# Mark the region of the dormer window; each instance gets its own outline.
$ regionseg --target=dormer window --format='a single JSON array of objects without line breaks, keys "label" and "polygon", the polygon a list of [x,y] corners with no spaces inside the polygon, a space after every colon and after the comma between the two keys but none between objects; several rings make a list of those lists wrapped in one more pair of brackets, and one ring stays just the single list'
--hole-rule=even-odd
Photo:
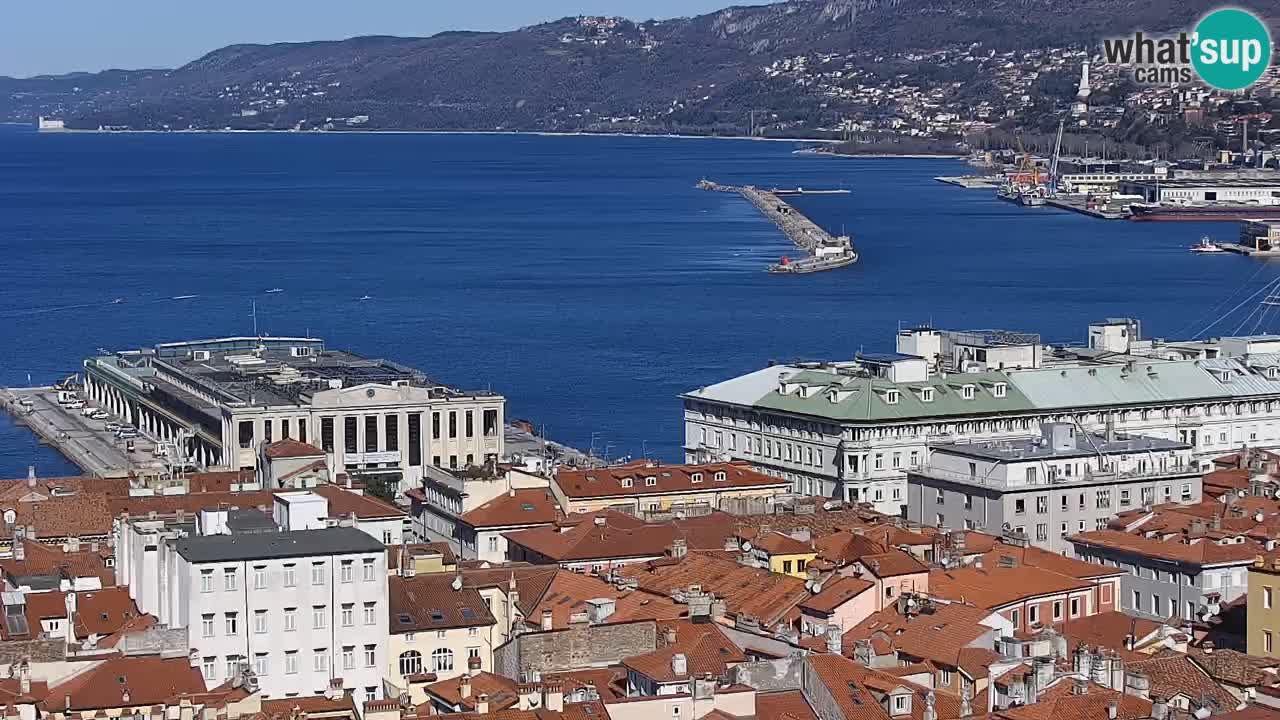
[{"label": "dormer window", "polygon": [[1271,366],[1266,368],[1266,377],[1271,380],[1280,379],[1280,367],[1275,366]]},{"label": "dormer window", "polygon": [[717,471],[714,476],[714,480],[718,482],[726,480],[726,473],[722,471]]},{"label": "dormer window", "polygon": [[997,398],[1002,398],[1006,397],[1007,391],[1007,384],[1003,382],[996,382],[993,387],[993,395]]},{"label": "dormer window", "polygon": [[934,402],[934,389],[930,387],[926,387],[921,390],[921,398],[922,402],[929,403]]},{"label": "dormer window", "polygon": [[964,384],[961,389],[963,399],[968,400],[973,400],[976,395],[976,389],[974,385],[970,384]]},{"label": "dormer window", "polygon": [[695,472],[691,474],[691,483],[698,483],[702,482],[703,478],[703,474],[699,472]]},{"label": "dormer window", "polygon": [[625,477],[621,479],[621,485],[625,488],[629,488],[633,486],[633,479],[630,477]]},{"label": "dormer window", "polygon": [[645,485],[648,487],[652,487],[656,486],[656,482],[657,480],[656,476],[649,476],[645,478]]},{"label": "dormer window", "polygon": [[897,405],[900,399],[900,393],[897,389],[887,391],[886,396],[886,403],[892,405]]}]

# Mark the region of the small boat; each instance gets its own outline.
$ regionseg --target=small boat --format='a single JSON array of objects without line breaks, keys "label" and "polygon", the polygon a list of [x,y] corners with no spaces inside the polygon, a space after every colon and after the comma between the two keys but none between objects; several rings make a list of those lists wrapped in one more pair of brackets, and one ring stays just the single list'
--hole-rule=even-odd
[{"label": "small boat", "polygon": [[193,294],[184,295],[174,296],[170,299],[175,300],[183,300],[192,299],[198,296]]},{"label": "small boat", "polygon": [[369,295],[365,295],[358,299],[361,301],[367,301],[372,299],[373,298]]},{"label": "small boat", "polygon": [[283,288],[276,287],[266,291],[266,294],[271,294],[280,293],[284,292]]},{"label": "small boat", "polygon": [[1218,244],[1212,241],[1208,236],[1204,236],[1197,245],[1191,246],[1191,252],[1201,254],[1223,253],[1227,251]]},{"label": "small boat", "polygon": [[120,298],[115,298],[112,302],[112,304],[123,304],[126,300],[122,297],[118,297]]}]

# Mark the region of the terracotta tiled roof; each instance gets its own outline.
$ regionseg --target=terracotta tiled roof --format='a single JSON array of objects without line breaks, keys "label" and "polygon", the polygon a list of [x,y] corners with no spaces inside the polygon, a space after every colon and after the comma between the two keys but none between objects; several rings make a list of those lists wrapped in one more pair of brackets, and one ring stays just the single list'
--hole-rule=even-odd
[{"label": "terracotta tiled roof", "polygon": [[256,482],[255,473],[251,470],[230,470],[228,471],[208,471],[192,473],[187,478],[190,491],[194,493],[213,492],[231,492],[234,486]]},{"label": "terracotta tiled roof", "polygon": [[801,609],[821,614],[825,614],[833,612],[839,607],[867,591],[875,587],[874,583],[856,577],[839,577],[828,581],[820,592],[798,604]]},{"label": "terracotta tiled roof", "polygon": [[618,570],[621,575],[637,579],[640,590],[666,596],[678,589],[687,589],[689,585],[698,584],[705,591],[725,600],[728,613],[738,616],[750,615],[767,624],[776,623],[808,596],[803,580],[696,553],[692,553],[678,561],[641,563],[624,566]]},{"label": "terracotta tiled roof", "polygon": [[515,489],[501,495],[481,505],[462,515],[463,522],[475,528],[512,527],[551,524],[560,516],[558,504],[548,490],[540,488],[532,489]]},{"label": "terracotta tiled roof", "polygon": [[[1162,626],[1158,622],[1130,616],[1118,611],[1110,611],[1073,619],[1051,626],[1068,640],[1068,651],[1073,652],[1076,647],[1083,644],[1095,648],[1106,648],[1127,654],[1125,647],[1125,637],[1133,632],[1136,636],[1135,642],[1144,638],[1157,631]],[[1139,656],[1139,652],[1132,655]]]},{"label": "terracotta tiled roof", "polygon": [[114,571],[106,567],[106,559],[113,554],[105,545],[100,545],[98,551],[93,551],[89,543],[82,544],[80,551],[66,552],[59,546],[24,540],[22,544],[24,558],[20,561],[11,557],[0,560],[0,573],[7,577],[45,576],[60,573],[70,578],[98,578],[103,586],[115,585]]},{"label": "terracotta tiled roof", "polygon": [[461,694],[461,678],[455,678],[439,681],[428,685],[424,688],[427,693],[440,699],[450,706],[460,708],[463,712],[474,711],[479,695],[486,694],[490,712],[511,708],[519,703],[518,683],[508,678],[488,672],[478,672],[470,677],[470,694],[464,698]]},{"label": "terracotta tiled roof", "polygon": [[777,692],[759,692],[756,697],[756,720],[819,720],[817,715],[799,690]]},{"label": "terracotta tiled roof", "polygon": [[526,608],[526,623],[540,627],[543,610],[551,610],[554,629],[568,627],[570,615],[587,611],[587,601],[599,598],[611,598],[615,600],[615,609],[608,622],[621,622],[646,619],[671,620],[681,617],[688,610],[685,606],[675,603],[671,598],[643,592],[627,591],[618,591],[610,584],[594,577],[565,570],[557,570],[553,579],[544,592],[537,598],[521,596],[521,605]]},{"label": "terracotta tiled roof", "polygon": [[1224,648],[1207,651],[1204,648],[1188,648],[1188,656],[1210,677],[1218,682],[1239,687],[1258,686],[1276,681],[1275,669],[1280,668],[1280,659],[1255,656]]},{"label": "terracotta tiled roof", "polygon": [[[644,460],[629,464],[584,470],[560,470],[554,481],[565,495],[572,499],[581,499],[620,496],[635,496],[659,493],[684,492],[711,492],[724,489],[738,489],[746,487],[770,487],[789,488],[789,481],[769,476],[752,469],[745,462],[719,463],[696,465],[653,465]],[[716,480],[717,473],[724,473],[724,480]],[[649,484],[647,478],[653,478],[653,485]],[[693,481],[700,474],[701,480]]]},{"label": "terracotta tiled roof", "polygon": [[[662,646],[652,652],[624,659],[622,664],[629,669],[647,677],[658,683],[673,683],[709,673],[716,678],[725,677],[730,666],[747,661],[746,655],[713,623],[696,624],[689,621],[674,621],[660,624],[659,642]],[[673,671],[672,660],[676,654],[683,654],[686,659],[686,672],[678,674]],[[675,644],[666,645],[661,637],[670,628],[676,631]]]},{"label": "terracotta tiled roof", "polygon": [[[144,516],[153,511],[163,515],[171,515],[180,510],[191,516],[204,509],[222,506],[244,509],[259,508],[269,512],[273,506],[275,493],[299,492],[291,489],[232,492],[216,492],[110,498],[109,505],[112,516],[126,513],[134,517]],[[368,520],[407,517],[406,511],[373,496],[356,493],[338,485],[323,484],[309,490],[328,500],[328,511],[332,517],[355,513],[359,519]]]},{"label": "terracotta tiled roof", "polygon": [[328,501],[328,512],[331,517],[344,516],[354,513],[357,518],[364,520],[399,518],[407,517],[407,512],[379,498],[366,494],[360,494],[332,484],[323,484],[309,490],[323,497]]},{"label": "terracotta tiled roof", "polygon": [[263,449],[264,455],[271,459],[299,458],[310,457],[323,457],[325,454],[323,450],[307,443],[292,439],[282,439],[266,445]]},{"label": "terracotta tiled roof", "polygon": [[1125,669],[1145,672],[1150,680],[1150,690],[1152,694],[1167,698],[1182,694],[1192,699],[1207,698],[1214,700],[1220,709],[1233,709],[1237,703],[1234,696],[1215,682],[1185,654],[1170,650],[1165,650],[1148,659],[1130,661]]},{"label": "terracotta tiled roof", "polygon": [[1212,471],[1202,476],[1202,483],[1205,491],[1220,495],[1225,492],[1232,492],[1238,490],[1247,490],[1249,486],[1251,473],[1247,468],[1232,468]]},{"label": "terracotta tiled roof", "polygon": [[[647,558],[662,557],[680,531],[670,524],[635,524],[630,520],[618,517],[621,513],[596,514],[592,522],[580,522],[576,527],[563,532],[553,526],[503,533],[509,542],[519,545],[555,562]],[[603,518],[603,524],[594,523],[595,518]]]},{"label": "terracotta tiled roof", "polygon": [[85,538],[104,538],[111,534],[113,518],[109,503],[111,496],[95,492],[83,492],[72,496],[51,497],[37,501],[7,502],[0,505],[5,510],[13,510],[16,522],[0,525],[0,535],[11,538],[18,527],[34,528],[36,538],[57,539],[72,537]]},{"label": "terracotta tiled roof", "polygon": [[1109,720],[1108,706],[1114,702],[1117,707],[1117,720],[1139,720],[1150,716],[1153,703],[1140,697],[1107,689],[1091,682],[1086,693],[1079,695],[1073,694],[1073,681],[1069,678],[1064,678],[1047,689],[1034,704],[1013,707],[993,713],[993,718],[1006,718],[1010,720],[1060,720],[1068,717],[1074,720]]},{"label": "terracotta tiled roof", "polygon": [[790,536],[776,531],[756,535],[751,542],[756,547],[771,555],[789,555],[814,553],[815,550],[811,543],[801,541]]},{"label": "terracotta tiled roof", "polygon": [[1125,570],[1068,557],[1031,546],[1021,547],[1003,542],[998,542],[992,549],[983,555],[983,561],[986,566],[993,567],[1002,562],[1041,568],[1079,579],[1093,579],[1123,575]]},{"label": "terracotta tiled roof", "polygon": [[945,571],[939,570],[931,571],[929,581],[930,592],[935,596],[959,602],[969,603],[981,608],[994,609],[1030,598],[1091,588],[1093,583],[1036,567],[1021,566],[1012,568],[990,567],[979,568],[969,567]]},{"label": "terracotta tiled roof", "polygon": [[1242,709],[1213,715],[1214,720],[1280,720],[1280,708],[1275,708],[1260,704],[1252,704]]},{"label": "terracotta tiled roof", "polygon": [[[130,620],[137,619],[141,614],[129,594],[128,587],[107,587],[101,590],[76,592],[76,638],[85,638],[92,634],[103,636],[112,635],[126,626]],[[39,633],[42,619],[66,618],[66,592],[41,592],[25,594],[26,614],[33,636]]]},{"label": "terracotta tiled roof", "polygon": [[871,669],[840,656],[828,654],[815,654],[807,658],[818,679],[829,691],[845,720],[886,720],[889,716],[881,703],[887,693],[909,691],[911,695],[911,720],[923,720],[927,694],[933,693],[938,720],[955,720],[960,717],[959,697],[943,692],[934,692],[926,687],[881,671]]},{"label": "terracotta tiled roof", "polygon": [[0,679],[0,705],[27,705],[39,703],[45,700],[48,695],[48,682],[31,680],[28,693],[21,692],[21,681],[17,678]]},{"label": "terracotta tiled roof", "polygon": [[1170,560],[1197,565],[1250,562],[1263,550],[1263,546],[1251,540],[1223,545],[1208,539],[1195,539],[1191,542],[1184,542],[1178,539],[1161,540],[1113,530],[1097,530],[1074,535],[1069,538],[1077,547],[1092,546],[1128,552],[1135,555]]},{"label": "terracotta tiled roof", "polygon": [[913,557],[905,552],[896,549],[892,549],[884,553],[866,555],[861,558],[860,563],[872,574],[880,578],[886,578],[912,574],[928,573],[928,568]]},{"label": "terracotta tiled roof", "polygon": [[295,709],[305,714],[308,718],[327,718],[344,717],[359,718],[353,697],[344,693],[340,698],[332,700],[322,695],[314,696],[285,698],[261,701],[261,712],[265,720],[293,720],[296,716]]},{"label": "terracotta tiled roof", "polygon": [[29,480],[0,481],[0,506],[8,507],[13,503],[21,503],[74,495],[91,494],[113,496],[129,495],[130,484],[128,478],[115,478],[109,479],[92,476],[69,476],[52,478],[37,478],[33,481]]},{"label": "terracotta tiled roof", "polygon": [[[164,704],[172,704],[179,695],[206,692],[206,686],[200,670],[191,666],[188,658],[162,658],[158,656],[120,656],[110,658],[101,664],[86,670],[51,688],[45,704],[50,711],[89,710]],[[127,702],[122,699],[125,692],[130,696]]]},{"label": "terracotta tiled roof", "polygon": [[390,633],[397,634],[463,627],[495,625],[496,621],[484,600],[476,589],[464,586],[457,591],[452,587],[458,577],[451,573],[436,573],[411,577],[390,577],[388,588]]},{"label": "terracotta tiled roof", "polygon": [[586,669],[559,673],[547,673],[543,675],[544,682],[555,682],[560,684],[565,694],[569,696],[574,690],[593,687],[603,701],[627,696],[626,669],[620,666],[610,666],[610,667]]},{"label": "terracotta tiled roof", "polygon": [[857,640],[870,639],[878,635],[887,636],[890,646],[913,659],[927,660],[955,668],[961,666],[960,651],[974,644],[993,629],[981,623],[992,614],[990,610],[957,603],[932,603],[932,612],[907,615],[899,613],[896,604],[873,614],[844,634],[844,649],[849,653]]},{"label": "terracotta tiled roof", "polygon": [[820,557],[838,564],[854,562],[866,555],[881,554],[888,550],[887,546],[860,533],[849,531],[840,531],[816,539],[814,544],[818,548]]}]

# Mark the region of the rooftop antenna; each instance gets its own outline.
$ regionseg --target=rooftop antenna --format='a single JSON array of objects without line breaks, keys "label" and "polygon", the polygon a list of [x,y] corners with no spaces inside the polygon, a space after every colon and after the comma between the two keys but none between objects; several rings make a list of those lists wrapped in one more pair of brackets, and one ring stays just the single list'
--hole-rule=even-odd
[{"label": "rooftop antenna", "polygon": [[253,320],[253,331],[254,337],[260,339],[257,316],[256,305],[256,299],[251,301],[251,313]]}]

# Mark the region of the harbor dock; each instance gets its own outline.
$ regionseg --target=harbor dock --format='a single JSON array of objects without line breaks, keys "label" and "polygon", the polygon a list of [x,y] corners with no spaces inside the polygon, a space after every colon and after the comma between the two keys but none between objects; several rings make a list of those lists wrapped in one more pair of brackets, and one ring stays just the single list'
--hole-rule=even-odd
[{"label": "harbor dock", "polygon": [[848,236],[833,236],[782,199],[779,194],[831,194],[849,192],[845,190],[762,190],[753,186],[736,186],[722,185],[703,179],[697,186],[706,190],[737,193],[746,199],[779,228],[807,257],[792,261],[784,257],[781,263],[770,266],[770,272],[783,273],[806,273],[839,268],[856,262],[858,257]]},{"label": "harbor dock", "polygon": [[1104,210],[1089,206],[1085,197],[1077,195],[1058,195],[1046,198],[1046,205],[1075,212],[1099,219],[1110,220],[1127,219],[1129,215],[1128,211],[1114,210]]},{"label": "harbor dock", "polygon": [[[0,408],[14,417],[16,422],[26,425],[46,444],[52,447],[87,474],[103,477],[122,477],[155,473],[160,464],[154,457],[154,443],[143,434],[133,440],[134,452],[127,452],[126,444],[104,429],[103,422],[84,417],[78,410],[67,409],[58,403],[56,390],[51,387],[0,389]],[[26,400],[30,405],[25,405],[19,400]]]},{"label": "harbor dock", "polygon": [[968,189],[997,189],[1006,181],[1003,176],[971,176],[939,176],[934,178],[936,181]]},{"label": "harbor dock", "polygon": [[1218,242],[1216,245],[1226,251],[1243,255],[1249,257],[1273,258],[1280,257],[1280,250],[1270,249],[1261,249],[1238,243],[1232,243]]}]

